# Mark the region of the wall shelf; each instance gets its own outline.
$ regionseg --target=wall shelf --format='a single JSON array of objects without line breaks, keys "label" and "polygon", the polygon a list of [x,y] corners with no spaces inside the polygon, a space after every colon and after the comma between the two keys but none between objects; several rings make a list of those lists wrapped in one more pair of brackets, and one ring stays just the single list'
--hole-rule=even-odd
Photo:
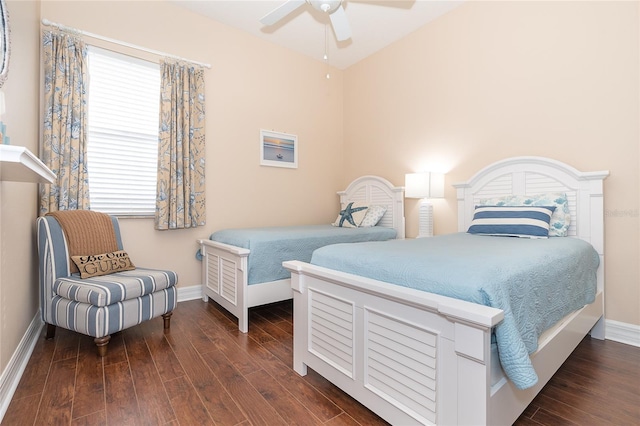
[{"label": "wall shelf", "polygon": [[24,147],[9,145],[0,145],[0,180],[5,181],[30,182],[37,183],[53,183],[56,177],[54,173],[37,157],[30,151]]}]

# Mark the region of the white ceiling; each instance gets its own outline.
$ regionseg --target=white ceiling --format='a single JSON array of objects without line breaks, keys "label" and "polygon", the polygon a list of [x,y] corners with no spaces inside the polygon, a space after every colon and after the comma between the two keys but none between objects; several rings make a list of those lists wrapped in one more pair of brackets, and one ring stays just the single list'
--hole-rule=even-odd
[{"label": "white ceiling", "polygon": [[328,48],[329,64],[340,69],[345,69],[424,25],[461,4],[464,1],[444,0],[390,0],[380,1],[344,0],[343,6],[351,27],[352,35],[351,39],[337,43],[331,28],[328,15],[314,9],[309,5],[304,5],[273,26],[266,27],[259,22],[260,18],[282,4],[287,0],[222,0],[204,1],[174,0],[175,4],[211,18],[217,21],[322,61],[325,48],[325,25],[328,24]]}]

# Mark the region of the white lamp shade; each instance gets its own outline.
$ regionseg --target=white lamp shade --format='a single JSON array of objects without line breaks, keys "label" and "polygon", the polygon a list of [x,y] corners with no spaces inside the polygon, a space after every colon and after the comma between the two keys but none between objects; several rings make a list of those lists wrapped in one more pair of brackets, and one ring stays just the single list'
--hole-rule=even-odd
[{"label": "white lamp shade", "polygon": [[430,193],[429,198],[444,198],[444,174],[440,173],[436,173],[430,172]]},{"label": "white lamp shade", "polygon": [[408,198],[425,198],[429,196],[429,173],[412,173],[405,175],[405,196]]},{"label": "white lamp shade", "polygon": [[413,173],[405,175],[405,197],[410,198],[444,198],[444,174],[428,172],[423,173]]}]

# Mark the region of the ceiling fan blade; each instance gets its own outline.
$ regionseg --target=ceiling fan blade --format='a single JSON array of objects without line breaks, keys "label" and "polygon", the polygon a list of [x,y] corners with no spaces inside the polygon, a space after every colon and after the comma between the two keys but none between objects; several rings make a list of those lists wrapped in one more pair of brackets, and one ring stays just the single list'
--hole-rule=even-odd
[{"label": "ceiling fan blade", "polygon": [[292,12],[306,3],[305,0],[289,0],[284,3],[261,18],[260,21],[263,24],[268,26],[274,24]]},{"label": "ceiling fan blade", "polygon": [[335,35],[338,41],[343,41],[349,39],[351,36],[351,31],[350,26],[345,12],[342,5],[331,14],[330,13],[330,18]]}]

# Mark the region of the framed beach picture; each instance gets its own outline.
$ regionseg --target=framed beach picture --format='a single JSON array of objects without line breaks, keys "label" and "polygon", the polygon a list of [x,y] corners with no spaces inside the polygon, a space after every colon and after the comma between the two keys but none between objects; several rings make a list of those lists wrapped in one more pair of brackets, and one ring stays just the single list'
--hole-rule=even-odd
[{"label": "framed beach picture", "polygon": [[260,164],[266,166],[270,166],[290,168],[298,168],[298,145],[297,136],[289,134],[264,130],[260,130]]}]

